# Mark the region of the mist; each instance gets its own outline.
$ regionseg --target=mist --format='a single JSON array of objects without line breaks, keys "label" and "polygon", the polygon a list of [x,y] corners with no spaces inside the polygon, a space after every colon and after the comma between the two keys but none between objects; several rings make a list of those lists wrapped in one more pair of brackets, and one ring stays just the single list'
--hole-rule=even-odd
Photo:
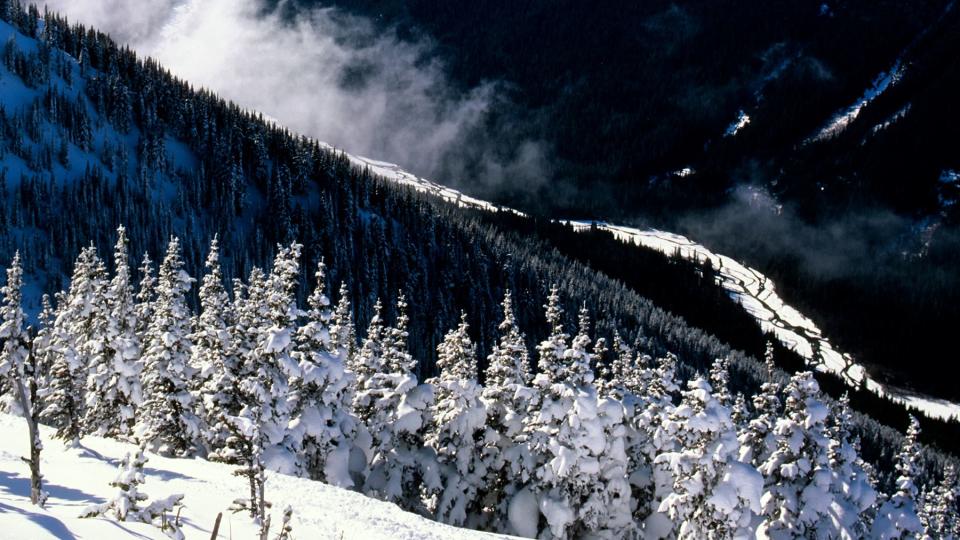
[{"label": "mist", "polygon": [[800,217],[791,207],[782,205],[763,188],[745,184],[734,189],[728,202],[721,207],[707,212],[686,214],[679,221],[679,227],[693,238],[721,252],[734,253],[740,258],[750,261],[790,260],[799,265],[798,270],[813,278],[830,280],[857,276],[867,272],[877,274],[886,271],[880,261],[903,260],[922,256],[924,251],[923,223],[906,218],[886,209],[863,207],[814,224]]},{"label": "mist", "polygon": [[[330,8],[300,10],[294,18],[281,18],[285,1],[276,10],[266,11],[258,0],[47,0],[46,5],[76,21],[98,28],[143,55],[153,57],[178,76],[197,86],[206,87],[246,108],[261,112],[296,132],[307,135],[354,154],[395,163],[416,174],[482,195],[502,191],[531,191],[543,186],[551,172],[550,147],[510,120],[511,103],[505,96],[503,84],[492,81],[464,90],[449,82],[432,43],[403,41],[392,32],[378,33],[371,21]],[[497,116],[499,124],[492,128],[490,119]]]}]

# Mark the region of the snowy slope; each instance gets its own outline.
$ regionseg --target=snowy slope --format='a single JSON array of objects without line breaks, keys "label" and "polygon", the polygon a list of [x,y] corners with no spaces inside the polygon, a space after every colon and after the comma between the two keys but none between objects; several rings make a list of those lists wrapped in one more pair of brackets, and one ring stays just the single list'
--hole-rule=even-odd
[{"label": "snowy slope", "polygon": [[[868,390],[902,404],[930,418],[946,420],[960,418],[960,403],[920,395],[881,383],[870,377],[862,365],[858,364],[851,356],[836,349],[813,321],[785,302],[776,292],[774,283],[760,272],[724,255],[714,253],[705,247],[681,235],[654,229],[645,230],[599,222],[596,226],[613,234],[620,239],[670,255],[677,253],[682,257],[693,260],[708,261],[719,271],[722,279],[720,285],[756,319],[763,330],[774,333],[783,344],[804,358],[814,369],[838,375],[852,387],[856,388],[863,384]],[[424,193],[430,194],[465,207],[488,211],[511,211],[523,215],[518,211],[479,200],[406,172],[399,165],[350,156],[351,160],[358,165],[368,167],[371,173],[390,179]],[[589,229],[592,223],[587,221],[570,221],[575,230]]]},{"label": "snowy slope", "polygon": [[[95,437],[85,437],[81,449],[66,449],[60,440],[51,440],[52,430],[43,427],[42,471],[50,497],[46,509],[39,509],[29,502],[29,469],[20,459],[28,447],[25,420],[0,413],[0,540],[143,538],[156,539],[168,538],[158,529],[149,525],[99,519],[81,519],[77,517],[87,505],[107,499],[114,490],[107,484],[115,475],[118,462],[126,453],[136,449],[133,445]],[[274,523],[279,522],[281,510],[288,504],[293,508],[293,537],[303,539],[462,539],[505,538],[500,536],[450,527],[401,510],[397,506],[318,482],[270,473],[266,487],[267,499],[274,503]],[[233,500],[248,493],[245,479],[232,475],[235,467],[193,459],[169,459],[149,454],[143,490],[153,500],[177,493],[185,494],[181,518],[186,538],[209,538],[217,512],[224,512],[219,538],[251,539],[256,537],[256,529],[246,514],[233,514],[225,510]]]}]

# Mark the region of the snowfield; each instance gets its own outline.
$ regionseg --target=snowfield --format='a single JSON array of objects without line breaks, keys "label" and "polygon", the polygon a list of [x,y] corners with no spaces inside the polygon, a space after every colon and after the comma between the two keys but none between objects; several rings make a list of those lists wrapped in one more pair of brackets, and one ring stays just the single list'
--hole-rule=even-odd
[{"label": "snowfield", "polygon": [[[39,509],[29,502],[29,467],[19,459],[29,451],[26,422],[22,418],[0,413],[0,539],[8,540],[144,538],[167,539],[166,535],[157,528],[147,524],[115,521],[103,518],[79,519],[79,515],[89,504],[105,502],[115,491],[107,484],[116,474],[118,464],[127,452],[135,452],[135,445],[91,436],[84,437],[81,448],[66,449],[62,441],[52,439],[53,430],[42,426],[44,488],[50,495],[46,509]],[[275,537],[283,508],[289,504],[293,509],[293,539],[474,539],[507,537],[451,527],[401,510],[397,506],[315,481],[268,472],[266,496],[273,504],[271,538]],[[142,491],[150,496],[148,502],[177,493],[185,494],[180,524],[187,539],[210,538],[216,514],[224,512],[218,538],[255,539],[258,531],[246,513],[234,514],[226,510],[232,501],[248,494],[246,479],[232,475],[236,467],[195,459],[171,459],[149,454]]]}]

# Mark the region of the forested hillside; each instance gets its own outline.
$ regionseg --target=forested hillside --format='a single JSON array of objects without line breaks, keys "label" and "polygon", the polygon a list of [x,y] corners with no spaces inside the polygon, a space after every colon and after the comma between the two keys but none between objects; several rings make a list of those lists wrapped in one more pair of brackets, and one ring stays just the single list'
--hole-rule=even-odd
[{"label": "forested hillside", "polygon": [[[319,301],[317,268],[323,260],[334,303],[351,302],[340,322],[376,332],[378,323],[402,333],[404,359],[389,364],[417,382],[449,375],[454,338],[475,344],[476,373],[486,373],[498,348],[506,292],[512,291],[516,324],[527,336],[513,352],[544,358],[553,339],[556,351],[588,350],[595,363],[579,359],[583,380],[558,383],[549,359],[530,371],[563,407],[573,407],[566,390],[599,399],[590,379],[619,362],[620,378],[652,374],[649,358],[677,358],[675,378],[656,398],[675,407],[680,387],[690,382],[680,417],[706,404],[702,377],[718,358],[729,362],[729,393],[755,396],[765,384],[790,384],[797,395],[792,422],[803,422],[808,399],[833,408],[808,373],[787,377],[657,306],[618,277],[609,260],[583,258],[581,263],[523,232],[532,223],[476,213],[393,184],[351,164],[349,157],[175,78],[157,64],[113,43],[106,35],[8,0],[0,0],[0,35],[5,35],[0,70],[0,145],[2,201],[0,225],[0,262],[17,260],[24,275],[24,302],[35,329],[22,335],[38,347],[39,332],[65,326],[55,339],[79,340],[73,360],[59,360],[70,376],[50,374],[49,383],[72,384],[91,375],[82,371],[111,363],[90,364],[102,352],[79,334],[114,324],[91,306],[101,305],[107,282],[141,283],[135,311],[125,314],[127,330],[143,347],[131,358],[145,373],[142,430],[165,452],[189,453],[209,443],[187,423],[174,428],[149,424],[179,406],[156,396],[182,390],[151,356],[191,358],[206,337],[195,334],[218,320],[205,318],[203,290],[219,282],[218,303],[251,309],[224,326],[250,340],[248,349],[273,358],[282,373],[269,386],[279,389],[304,378],[287,360],[293,332],[304,332],[297,307]],[[732,308],[704,267],[655,257],[644,261],[650,289],[686,286],[685,300],[673,300],[676,311],[694,309],[700,300],[714,303],[696,324],[715,326]],[[875,466],[877,489],[892,492],[901,472],[893,466],[904,438],[870,418],[851,412],[850,435],[862,437],[862,456]],[[925,485],[939,483],[944,454],[910,447],[910,476]],[[762,336],[742,321],[724,340],[757,354]],[[172,305],[154,306],[151,261],[164,261],[161,282]],[[213,270],[204,263],[216,238],[218,275],[207,287],[194,287],[190,278]],[[282,290],[278,304],[265,308],[250,300],[252,292],[269,284]],[[61,418],[72,419],[102,398],[95,392],[89,405],[60,407]],[[339,346],[353,355],[372,339],[367,332]],[[731,436],[733,423],[728,407],[715,435]],[[582,482],[572,487],[559,481],[549,489],[569,489],[587,498]],[[575,342],[566,343],[563,329],[583,328]],[[571,519],[555,531],[596,525]],[[537,233],[545,240],[566,234],[546,228]],[[650,399],[639,381],[631,393],[639,399]],[[550,444],[542,440],[529,443],[544,456]],[[244,400],[263,397],[258,389],[248,387]],[[109,420],[139,423],[132,406],[129,416]],[[112,259],[103,255],[114,251],[120,225],[124,236]],[[179,372],[180,378],[197,367],[195,358]],[[819,438],[818,455],[824,457],[830,444]],[[430,495],[409,504],[438,504]],[[12,328],[21,326],[20,315],[11,312]],[[194,400],[206,400],[207,392],[194,389]],[[92,377],[117,385],[112,375]],[[548,521],[565,520],[561,508]],[[51,295],[47,307],[40,301],[43,293]]]},{"label": "forested hillside", "polygon": [[870,369],[874,376],[947,399],[960,399],[956,386],[938,375],[952,365],[940,352],[940,339],[960,322],[957,170],[958,113],[954,90],[960,83],[960,12],[952,1],[888,2],[651,1],[624,6],[621,2],[513,2],[498,0],[457,5],[435,0],[384,2],[355,0],[263,2],[264,6],[278,8],[292,21],[302,21],[311,7],[331,5],[363,15],[411,40],[431,40],[453,78],[468,88],[485,80],[502,81],[511,103],[490,115],[491,129],[523,128],[554,145],[552,181],[530,186],[518,181],[487,184],[468,175],[444,178],[468,193],[533,211],[579,219],[590,217],[675,231],[748,263],[776,281],[787,299],[817,321],[829,337]]}]

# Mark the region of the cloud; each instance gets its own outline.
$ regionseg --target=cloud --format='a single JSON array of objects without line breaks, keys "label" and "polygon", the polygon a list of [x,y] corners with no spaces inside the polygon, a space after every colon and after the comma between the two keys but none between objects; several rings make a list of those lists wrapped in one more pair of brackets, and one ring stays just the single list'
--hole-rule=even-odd
[{"label": "cloud", "polygon": [[379,32],[369,20],[326,7],[301,11],[294,17],[281,17],[285,3],[270,12],[256,0],[47,0],[46,5],[78,21],[97,27],[142,54],[156,58],[177,75],[196,85],[207,87],[249,109],[260,111],[292,129],[359,155],[395,162],[415,173],[455,185],[477,187],[481,193],[506,187],[512,191],[537,189],[549,175],[549,148],[544,142],[526,136],[524,129],[491,129],[491,120],[511,108],[501,85],[492,81],[463,91],[449,81],[431,43],[402,41],[392,32]]}]

